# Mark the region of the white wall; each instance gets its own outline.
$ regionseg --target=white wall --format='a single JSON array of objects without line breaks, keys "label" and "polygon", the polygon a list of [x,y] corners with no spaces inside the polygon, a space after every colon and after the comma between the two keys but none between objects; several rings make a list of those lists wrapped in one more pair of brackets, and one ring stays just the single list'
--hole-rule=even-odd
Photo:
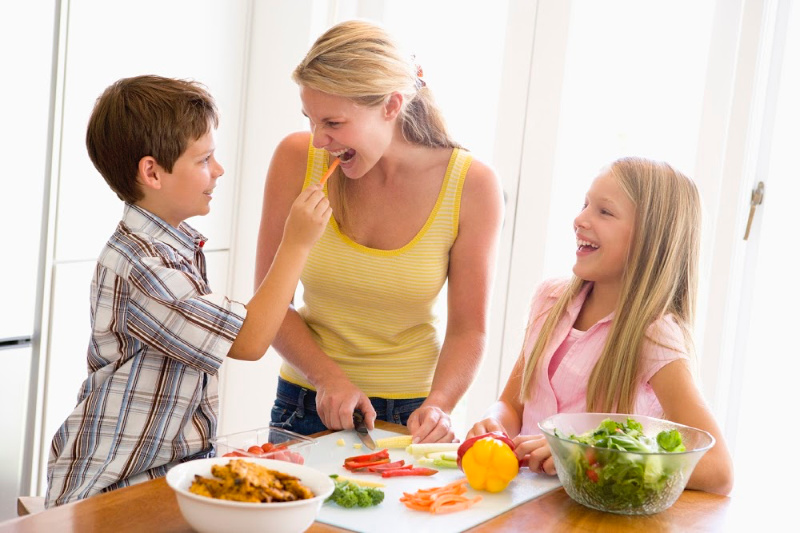
[{"label": "white wall", "polygon": [[[265,177],[272,154],[279,141],[287,134],[307,127],[300,110],[298,90],[290,75],[325,21],[324,3],[309,1],[283,2],[279,1],[255,2],[250,18],[250,41],[248,51],[248,70],[240,149],[240,168],[237,213],[233,237],[233,259],[229,285],[232,296],[246,303],[253,294],[256,245]],[[224,434],[268,425],[276,388],[280,357],[271,348],[262,359],[256,362],[226,361],[222,391],[223,397],[219,431]]]}]

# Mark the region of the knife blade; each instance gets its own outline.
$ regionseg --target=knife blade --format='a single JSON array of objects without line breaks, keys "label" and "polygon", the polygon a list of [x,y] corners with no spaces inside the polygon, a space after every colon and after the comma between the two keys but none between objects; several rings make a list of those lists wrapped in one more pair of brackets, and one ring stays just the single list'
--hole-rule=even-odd
[{"label": "knife blade", "polygon": [[375,450],[377,446],[369,434],[363,414],[360,410],[355,410],[353,414],[353,419],[355,427],[355,430],[364,445],[371,450]]}]

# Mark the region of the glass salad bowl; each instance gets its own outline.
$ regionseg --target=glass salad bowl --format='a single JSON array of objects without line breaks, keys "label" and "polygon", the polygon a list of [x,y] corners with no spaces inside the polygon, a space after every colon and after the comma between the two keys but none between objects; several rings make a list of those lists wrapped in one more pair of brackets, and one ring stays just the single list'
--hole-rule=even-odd
[{"label": "glass salad bowl", "polygon": [[558,476],[568,495],[574,500],[588,507],[602,511],[630,515],[646,515],[660,512],[670,507],[682,493],[698,461],[715,443],[714,437],[708,432],[660,419],[639,415],[600,413],[560,413],[543,420],[539,425],[551,449]]}]

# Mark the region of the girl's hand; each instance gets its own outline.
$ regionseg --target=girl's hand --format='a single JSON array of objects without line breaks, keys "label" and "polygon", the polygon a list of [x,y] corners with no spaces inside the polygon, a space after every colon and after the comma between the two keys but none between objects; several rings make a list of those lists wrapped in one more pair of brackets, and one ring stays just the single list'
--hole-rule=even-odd
[{"label": "girl's hand", "polygon": [[328,199],[322,191],[322,185],[312,185],[303,190],[294,201],[284,227],[284,242],[290,245],[296,245],[311,248],[322,235],[332,212]]},{"label": "girl's hand", "polygon": [[553,457],[548,443],[543,435],[519,435],[513,439],[515,446],[515,452],[517,456],[523,463],[526,461],[529,468],[532,472],[543,473],[550,475],[555,475],[556,471]]},{"label": "girl's hand", "polygon": [[482,420],[474,424],[467,434],[466,439],[495,431],[502,432],[508,434],[508,433],[500,422],[493,418],[489,417]]}]

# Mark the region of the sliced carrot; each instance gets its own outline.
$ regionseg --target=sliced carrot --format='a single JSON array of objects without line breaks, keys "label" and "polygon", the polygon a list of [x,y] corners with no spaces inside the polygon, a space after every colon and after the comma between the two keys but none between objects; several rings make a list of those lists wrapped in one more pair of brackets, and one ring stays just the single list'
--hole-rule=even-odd
[{"label": "sliced carrot", "polygon": [[339,165],[340,161],[337,157],[331,163],[329,166],[327,171],[323,176],[320,181],[320,184],[323,185],[332,174],[335,169]]},{"label": "sliced carrot", "polygon": [[467,490],[465,486],[467,481],[465,478],[448,484],[442,487],[436,487],[425,489],[420,489],[415,493],[404,493],[400,500],[405,505],[411,509],[439,514],[454,512],[464,510],[481,501],[483,497],[479,496],[471,499],[463,495]]},{"label": "sliced carrot", "polygon": [[438,507],[432,511],[436,514],[443,514],[447,513],[460,511],[465,510],[482,500],[481,495],[473,499],[464,499],[463,501],[455,502],[456,501],[449,502]]}]

